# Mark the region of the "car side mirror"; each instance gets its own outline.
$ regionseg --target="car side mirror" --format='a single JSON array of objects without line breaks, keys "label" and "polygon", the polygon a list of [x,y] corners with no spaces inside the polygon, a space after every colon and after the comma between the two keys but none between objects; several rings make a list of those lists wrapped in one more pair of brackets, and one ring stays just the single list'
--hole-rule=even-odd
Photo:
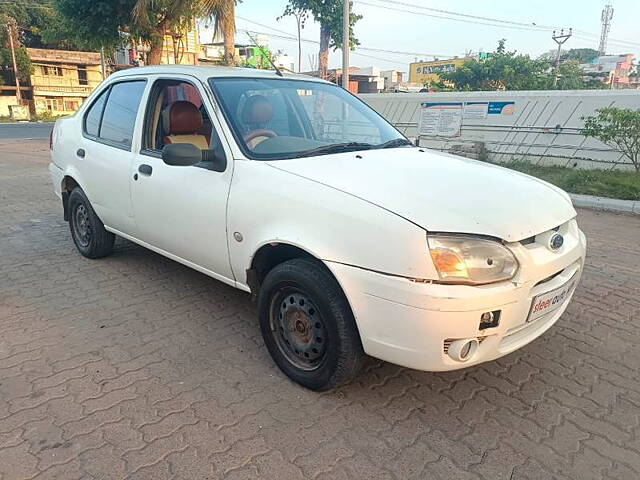
[{"label": "car side mirror", "polygon": [[162,151],[162,159],[167,165],[176,166],[193,166],[197,165],[212,171],[221,172],[226,171],[227,161],[223,151],[217,153],[215,149],[208,149],[202,150],[191,144],[186,143],[184,144],[171,144],[165,145]]},{"label": "car side mirror", "polygon": [[164,146],[162,150],[162,159],[167,165],[176,166],[193,166],[202,161],[202,150],[191,144],[185,143],[183,144],[169,144]]}]

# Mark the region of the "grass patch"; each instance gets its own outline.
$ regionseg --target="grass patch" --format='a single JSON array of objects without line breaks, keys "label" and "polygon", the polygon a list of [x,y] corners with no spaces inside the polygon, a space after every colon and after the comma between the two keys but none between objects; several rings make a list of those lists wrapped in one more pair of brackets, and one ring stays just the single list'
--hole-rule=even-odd
[{"label": "grass patch", "polygon": [[520,161],[500,164],[500,165],[541,179],[557,186],[570,193],[592,195],[627,200],[640,200],[640,174],[632,171],[581,170],[557,166],[538,166],[525,162]]}]

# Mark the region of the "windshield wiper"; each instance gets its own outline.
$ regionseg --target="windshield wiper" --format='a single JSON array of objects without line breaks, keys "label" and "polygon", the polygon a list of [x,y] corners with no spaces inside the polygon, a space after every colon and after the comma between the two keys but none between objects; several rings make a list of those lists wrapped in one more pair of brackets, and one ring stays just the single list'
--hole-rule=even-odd
[{"label": "windshield wiper", "polygon": [[298,153],[294,158],[304,157],[319,154],[339,153],[351,151],[366,150],[376,147],[370,143],[356,142],[347,142],[345,143],[341,143],[325,145]]},{"label": "windshield wiper", "polygon": [[375,146],[376,149],[380,149],[393,148],[404,146],[414,146],[414,144],[408,140],[404,138],[398,138],[383,143]]}]

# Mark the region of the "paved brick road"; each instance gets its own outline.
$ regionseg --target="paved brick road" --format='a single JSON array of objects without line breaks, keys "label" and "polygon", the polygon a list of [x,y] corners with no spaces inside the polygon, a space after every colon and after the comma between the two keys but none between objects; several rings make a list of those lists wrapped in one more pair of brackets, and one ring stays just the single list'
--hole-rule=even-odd
[{"label": "paved brick road", "polygon": [[112,257],[94,262],[77,255],[49,184],[45,146],[42,142],[3,143],[0,148],[0,479],[9,479],[216,478],[437,479],[640,479],[640,218],[580,211],[580,221],[590,240],[587,270],[574,302],[555,328],[529,346],[501,360],[459,372],[429,374],[373,361],[358,383],[320,395],[294,385],[280,374],[264,350],[248,296],[169,260],[121,240]]}]

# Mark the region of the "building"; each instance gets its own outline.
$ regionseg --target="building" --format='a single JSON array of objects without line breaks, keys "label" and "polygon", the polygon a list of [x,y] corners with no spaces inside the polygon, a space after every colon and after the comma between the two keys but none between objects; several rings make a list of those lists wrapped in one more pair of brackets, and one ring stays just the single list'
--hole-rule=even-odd
[{"label": "building", "polygon": [[33,71],[29,79],[29,85],[32,91],[33,109],[37,115],[49,115],[56,116],[74,113],[98,84],[102,81],[101,58],[99,53],[76,51],[28,48],[27,52],[33,65]]},{"label": "building", "polygon": [[294,58],[287,54],[280,51],[273,56],[273,60],[276,66],[282,70],[285,70],[291,72],[296,72],[296,62]]},{"label": "building", "polygon": [[601,78],[601,80],[612,88],[631,88],[631,76],[633,69],[634,54],[621,54],[619,55],[608,55],[597,57],[590,63],[582,64],[581,67],[586,77],[597,78]]},{"label": "building", "polygon": [[409,83],[418,83],[426,86],[431,84],[440,82],[440,75],[441,73],[454,71],[464,63],[468,58],[456,58],[458,57],[452,59],[416,62],[410,64],[409,73]]},{"label": "building", "polygon": [[[198,32],[195,27],[183,32],[175,32],[165,35],[162,49],[161,64],[198,65],[202,48],[200,44]],[[146,55],[149,51],[149,47],[144,45],[136,45],[129,42],[128,45],[117,50],[114,57],[114,61],[116,70],[137,66],[145,65],[145,59]]]},{"label": "building", "polygon": [[397,91],[402,84],[403,78],[403,73],[399,71],[395,70],[388,70],[384,71],[381,71],[380,74],[384,81],[384,86],[383,90],[386,92],[393,92]]}]

